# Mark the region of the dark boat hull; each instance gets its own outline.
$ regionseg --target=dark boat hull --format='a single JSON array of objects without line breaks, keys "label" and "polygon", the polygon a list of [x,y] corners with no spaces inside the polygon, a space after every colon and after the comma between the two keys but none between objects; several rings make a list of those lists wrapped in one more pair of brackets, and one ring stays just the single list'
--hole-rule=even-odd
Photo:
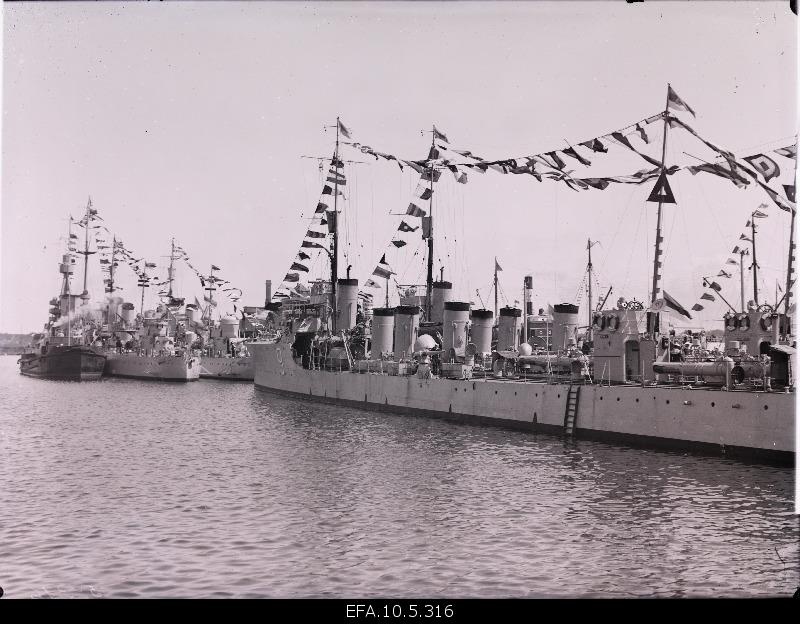
[{"label": "dark boat hull", "polygon": [[95,381],[101,379],[106,361],[106,356],[95,351],[91,347],[81,346],[56,346],[48,348],[45,353],[24,354],[19,360],[21,374],[27,376],[48,379],[70,381]]}]

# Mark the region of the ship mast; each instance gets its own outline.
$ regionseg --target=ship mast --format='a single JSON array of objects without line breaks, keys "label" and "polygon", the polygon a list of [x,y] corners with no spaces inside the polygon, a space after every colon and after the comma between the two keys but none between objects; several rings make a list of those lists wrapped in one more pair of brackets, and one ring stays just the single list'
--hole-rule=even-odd
[{"label": "ship mast", "polygon": [[[662,249],[660,244],[663,242],[662,231],[662,215],[663,201],[659,196],[657,215],[657,222],[652,283],[651,304],[655,303],[659,293],[660,274]],[[664,127],[662,141],[662,150],[661,175],[664,176],[666,171],[666,153],[669,122],[669,93],[670,85],[668,82],[668,87],[667,98],[664,113]],[[655,316],[651,316],[651,321],[650,332],[655,333],[657,326]]]},{"label": "ship mast", "polygon": [[109,286],[108,291],[112,296],[115,291],[114,278],[116,257],[117,243],[115,234],[112,239],[112,244],[111,263],[109,269]]},{"label": "ship mast", "polygon": [[170,263],[168,270],[168,276],[169,286],[168,295],[171,301],[173,297],[173,291],[172,287],[174,276],[174,255],[175,249],[174,236],[171,240],[171,244]]},{"label": "ship mast", "polygon": [[[660,271],[661,261],[660,257],[662,254],[661,243],[663,242],[662,231],[662,215],[663,201],[659,198],[657,213],[657,223],[652,286],[651,303],[654,303],[658,296],[660,289],[659,285],[660,279]],[[666,170],[666,152],[669,122],[668,124],[668,113],[669,95],[667,95],[667,102],[664,113],[664,130],[662,140],[662,159],[661,172],[662,176]],[[668,83],[668,91],[670,86]]]},{"label": "ship mast", "polygon": [[740,260],[739,264],[740,270],[740,298],[741,312],[746,312],[745,303],[745,288],[744,283],[743,262],[743,258],[745,255],[749,255],[749,250],[743,248],[739,250]]},{"label": "ship mast", "polygon": [[791,214],[790,237],[789,241],[788,262],[786,281],[786,287],[784,297],[784,314],[788,316],[790,302],[792,282],[792,275],[794,271],[794,251],[795,245],[794,240],[795,214],[795,210],[791,209]]},{"label": "ship mast", "polygon": [[85,231],[85,246],[83,251],[77,252],[84,256],[84,268],[83,291],[81,295],[84,305],[88,300],[89,298],[87,286],[88,266],[88,256],[96,252],[89,252],[89,233],[92,203],[90,196],[87,204],[86,213],[84,219],[85,223],[84,227]]},{"label": "ship mast", "polygon": [[114,278],[116,255],[117,243],[115,234],[112,239],[112,244],[111,261],[109,269],[109,283],[106,291],[109,295],[106,308],[106,320],[109,326],[117,319],[110,319],[110,299],[115,291],[114,282]]},{"label": "ship mast", "polygon": [[337,172],[334,176],[334,202],[331,263],[331,286],[333,315],[332,328],[335,333],[338,322],[338,308],[336,298],[337,290],[338,268],[338,192],[339,137],[340,119],[337,115],[336,126],[336,139],[333,163],[334,170]]},{"label": "ship mast", "polygon": [[432,132],[432,142],[430,154],[430,166],[429,170],[430,182],[429,215],[427,218],[428,222],[427,257],[426,292],[426,305],[425,312],[427,321],[431,321],[432,303],[433,267],[434,247],[433,224],[433,216],[432,212],[433,202],[433,182],[434,176],[433,157],[436,153],[435,143],[436,131],[434,126]]},{"label": "ship mast", "polygon": [[204,288],[208,293],[207,304],[208,302],[207,311],[207,319],[210,326],[212,309],[214,306],[214,300],[213,293],[216,289],[214,285],[215,283],[213,273],[215,269],[215,265],[211,264],[211,272],[209,278],[209,285]]},{"label": "ship mast", "polygon": [[71,327],[72,297],[70,289],[70,277],[71,273],[70,266],[73,258],[70,252],[71,251],[72,229],[73,218],[70,216],[68,228],[68,246],[67,263],[62,263],[61,268],[63,275],[63,279],[61,295],[62,301],[66,296],[66,305],[67,323],[68,327],[67,332],[67,340],[68,346],[71,346]]},{"label": "ship mast", "polygon": [[753,273],[754,303],[757,307],[759,305],[758,298],[757,273],[758,266],[756,256],[756,243],[755,210],[751,215],[750,226],[751,224],[752,240],[752,246],[753,262],[751,266]]},{"label": "ship mast", "polygon": [[494,279],[494,313],[495,323],[499,325],[498,308],[498,264],[497,259],[495,256]]},{"label": "ship mast", "polygon": [[598,242],[596,240],[594,244],[589,238],[587,241],[588,261],[587,265],[588,283],[588,331],[587,329],[588,336],[588,340],[591,341],[593,337],[592,328],[593,324],[592,291],[592,273],[593,267],[591,253],[592,246]]}]

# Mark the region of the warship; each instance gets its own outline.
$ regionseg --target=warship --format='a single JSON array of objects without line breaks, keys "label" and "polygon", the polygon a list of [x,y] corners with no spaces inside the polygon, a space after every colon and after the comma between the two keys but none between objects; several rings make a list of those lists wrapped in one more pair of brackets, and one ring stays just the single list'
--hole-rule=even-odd
[{"label": "warship", "polygon": [[203,287],[208,294],[204,296],[205,306],[198,321],[197,313],[200,309],[199,303],[187,305],[186,314],[187,323],[200,337],[196,345],[200,349],[201,357],[200,377],[236,381],[254,381],[252,359],[247,349],[246,339],[240,335],[240,322],[237,318],[230,316],[213,317],[218,303],[214,296],[219,280],[214,274],[217,267],[212,264],[210,274],[202,278]]},{"label": "warship", "polygon": [[[109,330],[105,340],[106,350],[106,363],[105,374],[109,376],[151,380],[185,382],[198,380],[200,375],[200,357],[194,353],[191,347],[197,336],[187,328],[183,298],[175,297],[173,293],[176,253],[175,242],[172,238],[168,274],[169,291],[155,310],[144,310],[144,289],[149,287],[149,278],[145,272],[139,275],[138,285],[142,290],[141,313],[134,318],[134,305],[114,297],[113,272],[111,279],[110,291],[112,295],[108,307]],[[114,267],[114,258],[110,264]]]},{"label": "warship", "polygon": [[[388,281],[391,274],[383,258],[373,274],[387,279],[387,306],[373,309],[368,317],[359,306],[358,280],[338,275],[338,185],[346,183],[338,150],[340,123],[337,118],[336,146],[323,199],[333,198],[332,210],[322,203],[328,234],[310,228],[303,247],[318,247],[330,257],[330,278],[313,283],[310,291],[276,297],[267,307],[279,330],[275,337],[248,345],[254,360],[254,386],[261,391],[379,411],[447,418],[471,423],[501,425],[529,431],[671,449],[683,449],[793,463],[795,450],[795,349],[788,298],[794,258],[794,211],[789,244],[789,266],[784,307],[755,304],[725,316],[724,352],[709,346],[702,332],[680,334],[670,327],[671,314],[690,315],[660,287],[663,246],[662,200],[659,196],[650,305],[619,299],[613,309],[605,306],[608,296],[589,310],[585,334],[578,335],[578,307],[570,303],[553,306],[550,315],[532,315],[526,295],[525,310],[509,305],[498,310],[495,287],[495,309],[474,308],[470,302],[450,300],[451,282],[433,280],[434,239],[432,186],[437,174],[436,147],[432,146],[422,177],[431,181],[427,216],[423,216],[422,233],[427,243],[427,275],[425,287],[400,297],[400,305],[388,307]],[[660,183],[663,177],[669,115],[665,111]],[[283,282],[297,281],[297,274],[288,273]],[[327,235],[329,248],[317,243]]]},{"label": "warship", "polygon": [[[58,267],[63,280],[60,295],[50,300],[50,316],[41,335],[33,346],[33,352],[23,354],[18,361],[21,375],[48,379],[70,381],[95,381],[101,379],[106,361],[106,356],[92,345],[96,329],[94,314],[88,305],[90,297],[86,287],[88,254],[88,232],[95,213],[89,198],[85,216],[79,223],[85,230],[85,250],[81,252],[75,249],[76,234],[72,233],[73,219],[69,218],[68,250]],[[84,290],[79,296],[71,292],[71,281],[76,263],[75,253],[84,253]]]}]

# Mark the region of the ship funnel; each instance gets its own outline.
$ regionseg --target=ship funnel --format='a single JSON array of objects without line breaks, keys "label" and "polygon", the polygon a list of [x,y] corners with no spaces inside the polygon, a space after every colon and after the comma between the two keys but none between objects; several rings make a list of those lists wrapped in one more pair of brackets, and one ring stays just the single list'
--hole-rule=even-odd
[{"label": "ship funnel", "polygon": [[127,302],[122,304],[121,309],[120,316],[127,327],[133,325],[135,316],[134,304]]},{"label": "ship funnel", "polygon": [[337,280],[336,300],[337,308],[337,317],[335,325],[336,331],[349,330],[356,326],[356,319],[358,295],[358,279],[341,278]]},{"label": "ship funnel", "polygon": [[272,280],[265,280],[265,307],[268,306],[271,301],[272,297]]},{"label": "ship funnel", "polygon": [[220,337],[223,338],[235,338],[238,334],[238,319],[231,317],[224,317],[219,321]]},{"label": "ship funnel", "polygon": [[398,306],[395,310],[394,339],[394,350],[395,358],[409,357],[413,352],[413,347],[418,333],[419,325],[419,306]]},{"label": "ship funnel", "polygon": [[394,308],[373,308],[372,333],[372,341],[370,355],[370,360],[380,360],[382,353],[392,353],[393,349],[394,329],[395,325]]},{"label": "ship funnel", "polygon": [[470,303],[448,301],[443,303],[443,319],[442,332],[443,344],[442,348],[445,354],[449,353],[452,348],[456,356],[463,357],[465,348],[467,343],[467,327],[469,319],[469,315]]},{"label": "ship funnel", "polygon": [[474,343],[477,349],[477,353],[482,354],[491,352],[492,329],[493,323],[493,311],[484,309],[472,310],[471,317],[471,342]]},{"label": "ship funnel", "polygon": [[577,345],[578,309],[577,305],[564,303],[553,306],[553,333],[552,348],[555,350],[564,350]]},{"label": "ship funnel", "polygon": [[445,281],[438,281],[432,283],[431,298],[431,317],[428,321],[436,323],[442,323],[445,303],[451,301],[452,291],[452,283]]},{"label": "ship funnel", "polygon": [[510,350],[517,350],[519,343],[522,310],[508,306],[500,309],[499,314],[497,351]]}]

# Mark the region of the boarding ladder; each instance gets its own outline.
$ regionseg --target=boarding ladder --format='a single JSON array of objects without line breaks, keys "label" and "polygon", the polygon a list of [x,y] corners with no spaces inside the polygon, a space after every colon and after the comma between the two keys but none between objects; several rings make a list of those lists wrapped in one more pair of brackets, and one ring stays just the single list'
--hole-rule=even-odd
[{"label": "boarding ladder", "polygon": [[565,411],[564,424],[564,435],[573,437],[577,415],[579,397],[580,385],[570,385],[568,391]]}]

